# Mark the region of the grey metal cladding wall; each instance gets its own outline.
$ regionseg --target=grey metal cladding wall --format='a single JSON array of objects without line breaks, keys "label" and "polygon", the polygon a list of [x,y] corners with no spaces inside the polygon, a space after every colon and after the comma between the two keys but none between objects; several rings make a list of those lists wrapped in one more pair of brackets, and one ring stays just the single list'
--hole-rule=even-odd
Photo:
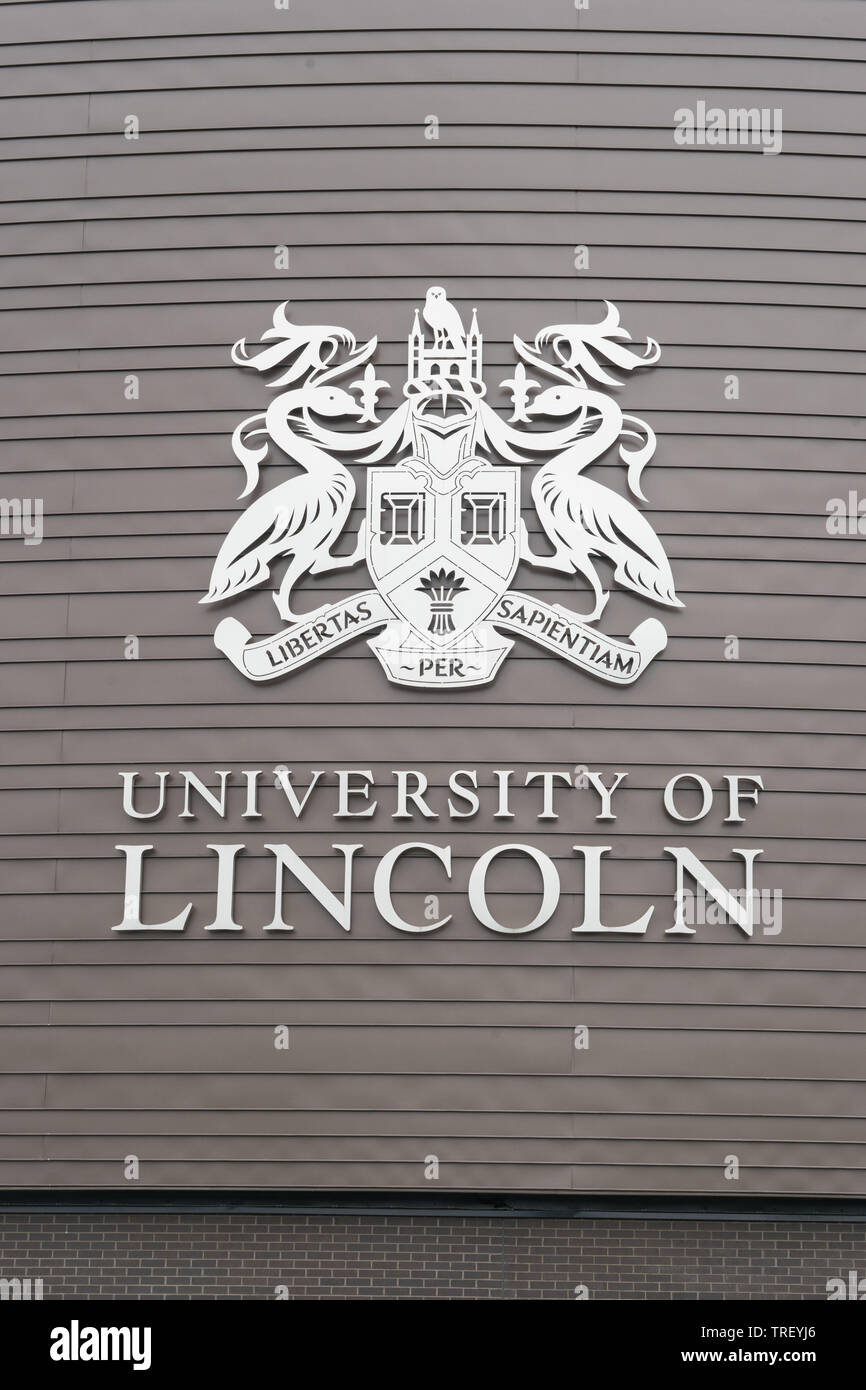
[{"label": "grey metal cladding wall", "polygon": [[[424,1155],[439,1155],[441,1189],[862,1194],[866,1162],[864,1049],[862,537],[827,534],[827,501],[862,487],[864,5],[857,3],[595,0],[582,12],[570,0],[292,1],[289,11],[225,0],[0,5],[2,84],[2,497],[44,496],[46,537],[39,547],[2,537],[2,1023],[0,1186],[125,1188],[123,1156],[139,1155],[144,1187],[425,1188]],[[492,687],[446,698],[389,686],[363,641],[273,687],[251,688],[212,647],[213,613],[198,606],[217,547],[240,507],[230,430],[262,401],[262,385],[229,364],[228,345],[266,329],[275,303],[290,295],[296,318],[379,335],[384,373],[398,382],[412,309],[432,281],[480,312],[491,392],[514,362],[511,340],[553,322],[592,321],[609,298],[635,338],[659,338],[663,360],[621,394],[658,432],[646,513],[667,548],[685,609],[671,618],[669,647],[632,689],[612,690],[520,643]],[[439,801],[452,768],[571,768],[630,769],[617,822],[600,838],[592,801],[573,793],[566,816],[545,830],[530,790],[516,794],[512,831],[557,858],[566,892],[558,917],[535,936],[496,939],[469,915],[464,891],[469,862],[504,835],[492,819],[395,827],[387,783],[392,768],[424,768]],[[353,836],[316,800],[294,834],[272,791],[265,836],[233,815],[133,826],[121,815],[118,769],[274,768],[372,767],[383,784],[380,811]],[[731,844],[763,845],[757,883],[783,893],[783,931],[747,942],[731,925],[706,925],[689,941],[664,937],[672,913],[671,835],[728,875]],[[401,938],[373,912],[369,883],[379,853],[417,835],[455,848],[453,922],[436,938]],[[363,840],[354,928],[348,937],[314,904],[292,897],[294,937],[268,940],[274,878],[261,842],[287,834],[336,891],[335,840]],[[661,809],[660,787],[680,770],[762,772],[768,789],[738,839],[713,816],[676,831]],[[672,113],[697,102],[783,108],[784,151],[677,149]],[[612,922],[657,908],[646,940],[573,938],[581,904],[573,842],[613,844],[606,900]],[[116,937],[124,880],[116,843],[146,838],[158,846],[146,880],[150,921],[197,902],[183,936]],[[244,935],[207,938],[215,886],[206,841],[246,841],[236,910]],[[511,861],[495,881],[502,913],[531,915],[536,885]],[[619,633],[647,616],[647,605],[618,593],[606,615]],[[522,587],[564,601],[574,584],[531,571]],[[408,902],[431,889],[420,866],[400,884]],[[274,272],[273,247],[291,246],[291,274]],[[141,400],[123,398],[127,372],[141,375]],[[138,143],[120,137],[128,113],[142,121]],[[273,1028],[291,1026],[290,1051],[274,1051]],[[590,247],[590,270],[574,271],[574,245]],[[591,1027],[590,1050],[574,1050],[575,1025]],[[726,374],[740,375],[740,400],[724,400]],[[428,113],[442,121],[438,143],[423,139]],[[141,659],[122,659],[127,634],[139,636]],[[740,660],[724,660],[725,635],[740,637]],[[738,1185],[723,1177],[729,1153],[742,1162]],[[317,593],[347,592],[339,576],[317,582]],[[273,630],[267,596],[249,610]]]}]

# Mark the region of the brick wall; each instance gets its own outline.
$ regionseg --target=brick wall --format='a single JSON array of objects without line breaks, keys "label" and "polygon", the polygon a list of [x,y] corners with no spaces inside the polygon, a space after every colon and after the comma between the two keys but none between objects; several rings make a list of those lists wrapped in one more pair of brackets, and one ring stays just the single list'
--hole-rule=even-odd
[{"label": "brick wall", "polygon": [[855,1269],[866,1274],[866,1226],[856,1222],[754,1221],[528,1218],[422,1215],[184,1214],[7,1213],[0,1215],[0,1277],[43,1277],[45,1299],[202,1298],[272,1299],[283,1285],[291,1298],[573,1298],[576,1285],[587,1285],[590,1297],[602,1299],[826,1299],[826,1281]]}]

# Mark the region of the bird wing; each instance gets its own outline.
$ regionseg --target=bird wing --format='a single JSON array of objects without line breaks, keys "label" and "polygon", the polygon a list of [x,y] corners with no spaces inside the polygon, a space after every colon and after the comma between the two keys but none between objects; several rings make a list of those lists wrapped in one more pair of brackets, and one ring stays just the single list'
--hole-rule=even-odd
[{"label": "bird wing", "polygon": [[663,548],[651,525],[631,503],[607,487],[580,474],[564,480],[560,475],[552,473],[540,478],[540,486],[533,491],[542,525],[553,543],[574,546],[576,557],[589,551],[604,555],[615,564],[614,578],[623,586],[653,601],[676,607],[683,606],[676,594],[673,576]]},{"label": "bird wing", "polygon": [[309,550],[311,563],[316,551],[331,544],[338,530],[336,509],[308,474],[284,482],[252,503],[230,529],[214,562],[208,594],[199,601],[203,604],[225,600],[256,586],[268,579],[273,561],[304,549]]},{"label": "bird wing", "polygon": [[465,339],[465,333],[461,316],[458,310],[449,300],[442,305],[442,325],[453,343],[457,344]]}]

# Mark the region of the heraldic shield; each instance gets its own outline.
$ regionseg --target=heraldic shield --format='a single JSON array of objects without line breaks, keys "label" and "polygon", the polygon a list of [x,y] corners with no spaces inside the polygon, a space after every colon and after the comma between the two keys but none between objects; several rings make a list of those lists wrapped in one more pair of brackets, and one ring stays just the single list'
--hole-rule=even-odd
[{"label": "heraldic shield", "polygon": [[518,564],[519,469],[495,466],[470,457],[448,478],[416,459],[402,465],[368,470],[367,536],[367,565],[378,590],[397,620],[370,644],[393,678],[411,682],[413,673],[419,684],[464,684],[489,680],[510,646],[482,621],[507,591]]}]

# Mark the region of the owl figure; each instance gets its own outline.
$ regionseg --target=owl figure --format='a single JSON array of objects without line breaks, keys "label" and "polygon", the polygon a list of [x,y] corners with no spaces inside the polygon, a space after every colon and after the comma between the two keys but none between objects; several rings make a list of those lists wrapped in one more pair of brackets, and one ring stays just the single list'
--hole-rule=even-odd
[{"label": "owl figure", "polygon": [[448,299],[445,289],[440,286],[431,286],[427,291],[423,314],[424,320],[433,331],[435,347],[440,350],[448,349],[458,351],[465,346],[465,333],[459,312]]}]

